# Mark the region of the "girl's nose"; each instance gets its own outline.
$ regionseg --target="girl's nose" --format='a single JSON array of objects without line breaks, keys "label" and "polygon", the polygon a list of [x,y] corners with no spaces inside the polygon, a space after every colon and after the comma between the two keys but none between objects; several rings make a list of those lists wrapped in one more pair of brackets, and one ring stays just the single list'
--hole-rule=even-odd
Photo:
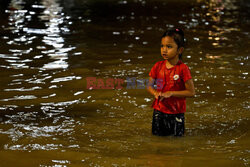
[{"label": "girl's nose", "polygon": [[163,52],[167,52],[167,47],[163,47]]}]

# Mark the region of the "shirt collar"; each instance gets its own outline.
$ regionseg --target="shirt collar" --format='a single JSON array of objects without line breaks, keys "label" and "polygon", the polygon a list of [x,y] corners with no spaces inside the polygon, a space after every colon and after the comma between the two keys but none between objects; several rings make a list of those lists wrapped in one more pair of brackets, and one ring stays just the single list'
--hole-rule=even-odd
[{"label": "shirt collar", "polygon": [[165,69],[168,69],[168,70],[174,68],[178,65],[182,64],[183,62],[180,60],[178,61],[176,65],[170,68],[169,69],[166,67],[166,63],[167,59],[166,61],[165,59],[164,64]]}]

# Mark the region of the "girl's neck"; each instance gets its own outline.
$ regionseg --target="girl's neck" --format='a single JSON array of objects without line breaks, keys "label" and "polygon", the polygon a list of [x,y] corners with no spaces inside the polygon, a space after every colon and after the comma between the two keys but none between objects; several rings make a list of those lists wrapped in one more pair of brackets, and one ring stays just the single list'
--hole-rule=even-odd
[{"label": "girl's neck", "polygon": [[167,60],[166,62],[166,66],[167,68],[171,68],[175,66],[179,61],[179,58],[175,58],[177,59]]}]

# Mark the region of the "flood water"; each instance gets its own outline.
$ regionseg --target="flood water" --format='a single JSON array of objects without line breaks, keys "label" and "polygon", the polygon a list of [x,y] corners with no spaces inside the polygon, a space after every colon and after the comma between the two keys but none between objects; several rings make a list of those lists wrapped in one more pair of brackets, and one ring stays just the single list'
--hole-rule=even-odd
[{"label": "flood water", "polygon": [[[109,166],[117,167],[122,166],[171,166],[175,167],[184,166],[250,166],[250,119],[249,106],[250,4],[248,0],[178,0],[107,0],[2,0],[0,6],[0,36],[1,40],[0,51],[0,161],[0,166]],[[183,29],[186,35],[187,44],[183,56],[183,61],[190,67],[196,89],[196,97],[187,99],[186,126],[185,137],[159,137],[151,135],[152,105],[153,98],[145,89],[137,87],[133,89],[127,86],[127,80],[133,78],[137,80],[147,79],[150,70],[154,63],[161,60],[160,53],[160,36],[168,27],[179,27]],[[95,77],[105,82],[109,78],[125,82],[116,89],[87,89],[87,77]]]}]

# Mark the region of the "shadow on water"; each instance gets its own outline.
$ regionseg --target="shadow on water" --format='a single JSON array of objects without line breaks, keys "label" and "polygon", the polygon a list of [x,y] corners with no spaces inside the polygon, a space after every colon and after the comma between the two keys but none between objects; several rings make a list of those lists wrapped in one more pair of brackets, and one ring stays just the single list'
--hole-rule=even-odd
[{"label": "shadow on water", "polygon": [[[118,1],[88,0],[41,0],[37,1],[29,0],[1,1],[0,12],[1,33],[0,70],[1,79],[0,88],[0,158],[3,166],[19,163],[24,166],[72,166],[167,166],[221,166],[249,166],[249,159],[249,99],[249,83],[248,79],[249,71],[249,13],[250,3],[246,0],[212,0],[208,1],[196,0],[167,1],[159,0],[122,0]],[[187,100],[186,127],[186,136],[182,138],[166,137],[156,137],[151,135],[152,97],[143,89],[128,87],[126,80],[133,78],[145,81],[154,63],[161,60],[159,53],[160,36],[168,27],[180,27],[184,29],[187,42],[185,49],[183,61],[190,67],[196,89],[196,96]],[[122,89],[87,89],[87,77],[95,77],[105,82],[109,78],[123,80]]]}]

